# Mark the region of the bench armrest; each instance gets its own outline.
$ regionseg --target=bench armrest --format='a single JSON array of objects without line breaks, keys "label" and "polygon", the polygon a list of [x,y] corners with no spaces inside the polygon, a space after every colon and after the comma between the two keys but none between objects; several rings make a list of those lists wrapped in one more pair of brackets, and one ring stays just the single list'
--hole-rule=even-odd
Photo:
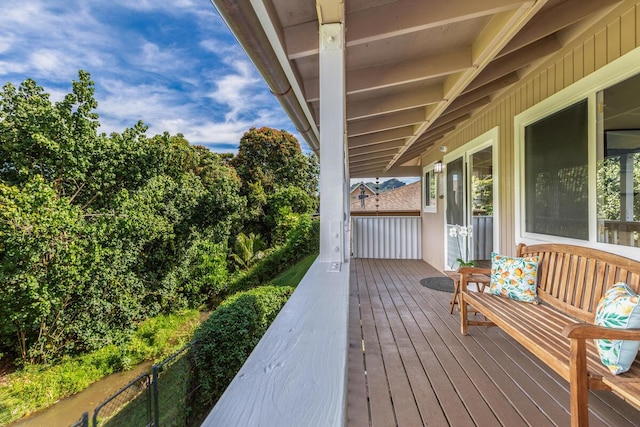
[{"label": "bench armrest", "polygon": [[563,336],[573,339],[598,339],[621,340],[636,340],[640,341],[640,329],[619,329],[611,328],[589,324],[575,324],[565,326],[562,332]]}]

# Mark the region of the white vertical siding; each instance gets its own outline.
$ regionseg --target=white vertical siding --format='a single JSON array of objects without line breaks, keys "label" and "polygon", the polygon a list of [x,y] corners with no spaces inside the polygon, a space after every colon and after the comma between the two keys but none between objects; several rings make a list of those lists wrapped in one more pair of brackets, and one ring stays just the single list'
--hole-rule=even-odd
[{"label": "white vertical siding", "polygon": [[352,257],[357,258],[402,259],[422,259],[421,240],[421,217],[380,216],[382,217],[352,217]]}]

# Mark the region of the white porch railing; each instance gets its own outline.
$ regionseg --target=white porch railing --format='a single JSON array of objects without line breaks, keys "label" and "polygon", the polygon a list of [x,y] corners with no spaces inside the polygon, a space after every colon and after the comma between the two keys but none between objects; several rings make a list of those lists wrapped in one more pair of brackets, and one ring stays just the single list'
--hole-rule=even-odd
[{"label": "white porch railing", "polygon": [[417,216],[378,216],[363,217],[351,216],[352,242],[352,258],[409,259],[422,259],[421,240],[421,218]]},{"label": "white porch railing", "polygon": [[345,262],[339,272],[329,272],[330,264],[316,261],[312,266],[202,425],[208,427],[274,427],[337,427],[345,425],[348,334],[349,264]]}]

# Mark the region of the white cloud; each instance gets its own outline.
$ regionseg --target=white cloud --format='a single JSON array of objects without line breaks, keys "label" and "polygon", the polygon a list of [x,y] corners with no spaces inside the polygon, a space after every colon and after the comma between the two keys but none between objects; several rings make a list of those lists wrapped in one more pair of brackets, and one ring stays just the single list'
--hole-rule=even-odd
[{"label": "white cloud", "polygon": [[173,14],[191,10],[195,11],[203,7],[202,2],[198,2],[193,0],[165,0],[161,1],[151,0],[138,0],[134,1],[128,0],[112,0],[112,2],[121,6],[121,7],[133,10],[145,12],[156,11],[160,11]]},{"label": "white cloud", "polygon": [[237,144],[242,136],[250,127],[270,126],[281,129],[292,129],[291,125],[242,49],[235,43],[226,26],[210,3],[199,0],[168,0],[159,2],[150,0],[115,0],[108,2],[69,0],[62,2],[32,0],[20,2],[0,14],[0,75],[17,83],[32,77],[51,94],[52,101],[60,101],[71,89],[71,80],[77,79],[78,69],[90,71],[94,80],[102,133],[120,132],[141,120],[149,126],[149,136],[167,131],[172,134],[181,133],[194,145]]},{"label": "white cloud", "polygon": [[250,111],[256,108],[256,96],[255,92],[256,86],[260,83],[260,79],[256,76],[252,67],[247,61],[237,60],[231,64],[236,73],[226,75],[217,79],[215,83],[217,87],[216,90],[210,93],[209,97],[219,104],[223,104],[228,106],[229,110],[225,117],[227,121],[236,120],[240,114]]},{"label": "white cloud", "polygon": [[134,124],[139,120],[143,120],[147,124],[156,124],[166,117],[183,116],[189,113],[187,107],[182,107],[177,104],[179,100],[179,94],[166,87],[157,85],[132,85],[123,81],[106,79],[101,82],[101,88],[105,92],[102,97],[98,97],[98,111],[101,117],[101,123],[103,118],[118,127],[111,128],[103,123],[102,130],[109,133],[113,131],[120,132],[125,128]]},{"label": "white cloud", "polygon": [[7,51],[13,46],[16,41],[16,38],[14,34],[10,33],[6,34],[0,34],[0,53],[3,53]]},{"label": "white cloud", "polygon": [[3,75],[15,73],[25,73],[28,69],[27,64],[8,61],[0,61],[0,75]]}]

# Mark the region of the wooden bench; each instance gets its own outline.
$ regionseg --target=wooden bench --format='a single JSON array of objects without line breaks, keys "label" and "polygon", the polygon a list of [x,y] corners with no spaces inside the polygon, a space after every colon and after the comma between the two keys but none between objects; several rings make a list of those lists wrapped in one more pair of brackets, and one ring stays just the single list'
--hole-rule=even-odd
[{"label": "wooden bench", "polygon": [[[570,402],[572,426],[588,426],[588,390],[608,390],[640,409],[640,357],[637,357],[629,372],[613,376],[601,362],[593,339],[617,339],[640,340],[640,329],[630,330],[611,329],[593,325],[597,304],[610,285],[623,281],[638,293],[640,286],[640,262],[599,250],[564,244],[543,244],[528,246],[522,244],[517,247],[517,257],[539,255],[537,294],[541,304],[537,305],[515,301],[487,293],[468,291],[466,277],[471,274],[490,274],[490,269],[466,268],[461,269],[461,289],[460,310],[462,335],[468,335],[468,325],[497,325],[570,383]],[[486,320],[469,320],[468,315],[468,305],[484,316]]]}]

